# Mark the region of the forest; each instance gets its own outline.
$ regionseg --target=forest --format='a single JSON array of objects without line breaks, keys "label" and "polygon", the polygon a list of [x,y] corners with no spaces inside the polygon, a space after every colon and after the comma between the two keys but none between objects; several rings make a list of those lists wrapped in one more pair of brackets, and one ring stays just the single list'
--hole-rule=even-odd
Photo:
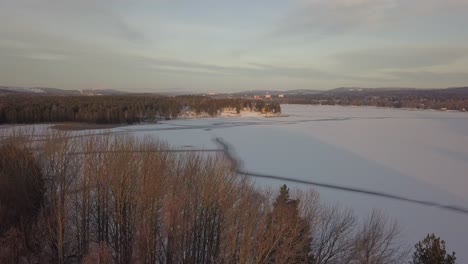
[{"label": "forest", "polygon": [[187,96],[165,97],[153,95],[124,95],[102,96],[39,96],[11,95],[9,96],[0,96],[0,124],[7,123],[46,123],[75,122],[105,124],[129,124],[143,122],[152,122],[162,119],[171,119],[176,118],[187,111],[192,111],[197,114],[203,113],[212,116],[217,116],[225,108],[235,108],[238,113],[245,109],[251,111],[267,113],[280,113],[281,109],[279,103],[242,99],[214,99],[202,96]]},{"label": "forest", "polygon": [[230,263],[397,264],[405,263],[422,264],[455,264],[455,253],[447,253],[444,241],[431,233],[416,245],[412,254],[397,223],[377,209],[367,216],[357,216],[352,210],[323,202],[316,191],[291,190],[284,184],[277,191],[257,188],[249,179],[236,174],[232,164],[225,156],[218,154],[208,155],[195,152],[181,152],[151,137],[141,138],[119,135],[85,135],[78,137],[67,132],[56,131],[36,135],[34,131],[15,130],[11,132],[3,132],[0,143],[0,263]]},{"label": "forest", "polygon": [[310,95],[292,95],[276,101],[283,103],[300,104],[310,104],[354,106],[370,106],[400,108],[425,109],[433,109],[438,110],[442,109],[464,111],[468,111],[468,88],[463,87],[461,88],[452,88],[433,90],[419,90],[417,89],[403,90],[368,89],[360,91],[353,91],[337,89],[316,94]]}]

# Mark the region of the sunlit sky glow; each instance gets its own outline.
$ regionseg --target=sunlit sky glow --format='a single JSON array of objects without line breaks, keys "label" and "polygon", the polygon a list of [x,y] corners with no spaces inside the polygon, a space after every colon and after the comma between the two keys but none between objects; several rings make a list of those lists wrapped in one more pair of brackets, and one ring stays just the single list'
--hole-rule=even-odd
[{"label": "sunlit sky glow", "polygon": [[184,0],[0,0],[0,85],[15,86],[37,86],[69,89],[108,88],[139,92],[178,91],[205,92],[232,92],[246,90],[328,89],[345,86],[376,87],[407,87],[438,88],[468,85],[468,0],[462,0],[248,0],[227,1],[213,0],[202,1]]}]

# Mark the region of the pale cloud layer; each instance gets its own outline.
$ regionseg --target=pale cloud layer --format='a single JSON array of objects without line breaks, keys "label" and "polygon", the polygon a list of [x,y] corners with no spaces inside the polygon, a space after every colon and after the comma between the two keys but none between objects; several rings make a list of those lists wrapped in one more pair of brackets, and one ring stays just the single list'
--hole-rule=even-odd
[{"label": "pale cloud layer", "polygon": [[468,0],[311,0],[229,1],[149,0],[135,1],[113,0],[0,0],[0,85],[21,86],[45,86],[74,89],[97,88],[110,88],[140,91],[167,91],[178,89],[189,91],[235,91],[251,89],[325,89],[343,86],[367,86],[443,87],[468,85],[468,29]]}]

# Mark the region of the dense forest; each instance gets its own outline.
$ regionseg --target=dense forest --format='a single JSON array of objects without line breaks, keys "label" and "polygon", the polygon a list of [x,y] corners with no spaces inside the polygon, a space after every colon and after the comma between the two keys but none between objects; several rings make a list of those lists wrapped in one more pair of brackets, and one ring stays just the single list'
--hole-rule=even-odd
[{"label": "dense forest", "polygon": [[434,109],[438,110],[442,109],[464,111],[468,111],[468,88],[449,88],[451,89],[428,90],[419,90],[415,89],[405,90],[384,90],[378,89],[352,90],[336,90],[328,91],[316,94],[302,95],[292,95],[276,101],[283,103],[302,104],[340,105],[367,106],[402,108],[425,109]]},{"label": "dense forest", "polygon": [[[315,191],[292,191],[284,184],[277,193],[258,189],[247,179],[236,174],[231,163],[223,155],[173,152],[167,145],[152,138],[138,139],[128,136],[97,136],[77,137],[65,132],[53,132],[39,137],[28,132],[14,131],[10,134],[4,134],[0,143],[0,263],[114,263],[118,264],[143,263],[238,263],[389,264],[408,263],[411,249],[405,243],[398,225],[376,209],[367,217],[358,217],[349,209],[323,203]],[[413,264],[455,263],[455,254],[446,253],[445,242],[434,235],[429,235],[416,245],[412,259]]]},{"label": "dense forest", "polygon": [[125,95],[103,96],[13,96],[0,96],[0,123],[37,123],[78,122],[108,124],[136,123],[146,121],[154,121],[160,119],[170,119],[175,118],[188,111],[192,111],[197,114],[203,113],[212,116],[217,116],[224,108],[232,108],[239,112],[245,109],[252,111],[267,113],[277,113],[281,112],[279,104],[274,102],[268,102],[243,99],[216,99],[200,96],[188,96],[166,97],[151,95]]}]

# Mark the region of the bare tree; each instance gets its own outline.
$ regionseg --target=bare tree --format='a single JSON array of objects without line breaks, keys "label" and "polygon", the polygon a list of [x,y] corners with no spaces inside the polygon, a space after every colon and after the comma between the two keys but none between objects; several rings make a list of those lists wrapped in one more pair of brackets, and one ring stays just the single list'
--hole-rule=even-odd
[{"label": "bare tree", "polygon": [[46,198],[48,207],[43,210],[45,220],[46,219],[47,232],[46,240],[50,249],[50,257],[57,263],[64,263],[68,256],[72,254],[72,245],[73,239],[70,230],[70,220],[71,212],[69,209],[71,202],[70,194],[75,188],[76,180],[79,173],[79,164],[76,156],[69,154],[76,151],[78,146],[77,142],[69,137],[68,133],[56,132],[47,136],[41,147],[43,150],[41,157],[43,164],[43,170],[45,178],[46,188],[47,193]]},{"label": "bare tree", "polygon": [[408,261],[409,250],[404,245],[401,240],[401,232],[396,222],[389,221],[387,217],[378,210],[373,210],[370,216],[365,221],[361,228],[358,231],[355,238],[354,247],[354,254],[351,263],[368,264],[395,264],[404,263]]},{"label": "bare tree", "polygon": [[343,209],[338,206],[332,206],[322,205],[318,211],[318,218],[316,223],[312,248],[315,255],[317,264],[336,264],[347,263],[350,259],[353,253],[354,242],[354,234],[356,226],[356,222],[355,217],[352,211],[348,209]]},{"label": "bare tree", "polygon": [[299,209],[300,200],[290,198],[289,190],[285,184],[280,188],[280,192],[274,201],[272,210],[266,217],[262,226],[263,234],[260,235],[258,263],[313,263],[313,256],[311,250],[311,229],[310,224],[306,219],[301,216]]}]

